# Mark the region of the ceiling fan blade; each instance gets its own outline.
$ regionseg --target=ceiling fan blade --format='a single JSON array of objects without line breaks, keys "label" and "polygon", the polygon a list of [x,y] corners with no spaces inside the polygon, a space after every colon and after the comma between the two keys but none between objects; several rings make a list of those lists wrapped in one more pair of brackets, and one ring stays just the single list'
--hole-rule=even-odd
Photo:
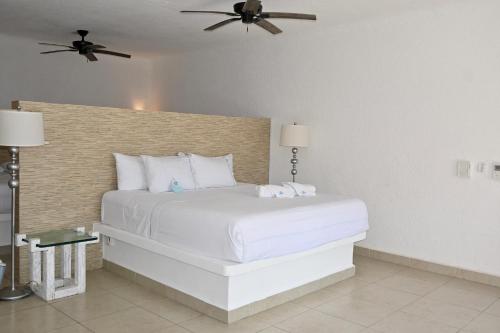
[{"label": "ceiling fan blade", "polygon": [[261,1],[257,0],[247,0],[244,5],[242,11],[245,12],[250,12],[256,14],[257,14],[261,5]]},{"label": "ceiling fan blade", "polygon": [[207,13],[218,14],[222,14],[230,16],[239,16],[239,14],[229,12],[217,11],[198,11],[184,10],[179,12],[184,13]]},{"label": "ceiling fan blade", "polygon": [[89,53],[85,53],[84,55],[88,60],[89,61],[93,62],[94,61],[98,61],[97,57],[91,52],[87,52]]},{"label": "ceiling fan blade", "polygon": [[72,46],[58,44],[48,43],[42,42],[37,43],[40,45],[54,46],[65,47],[72,49],[76,49]]},{"label": "ceiling fan blade", "polygon": [[232,19],[225,20],[216,24],[211,26],[204,29],[206,31],[212,31],[216,29],[226,25],[233,22],[238,21],[241,19],[239,18],[230,18]]},{"label": "ceiling fan blade", "polygon": [[283,31],[270,22],[264,19],[261,18],[256,20],[255,21],[254,23],[264,29],[273,34],[278,34],[282,32]]},{"label": "ceiling fan blade", "polygon": [[92,44],[93,45],[89,45],[84,48],[95,49],[101,49],[106,48],[106,47],[102,45]]},{"label": "ceiling fan blade", "polygon": [[126,58],[131,58],[131,55],[126,54],[112,51],[104,50],[96,49],[98,50],[94,50],[93,53],[103,54],[115,56]]},{"label": "ceiling fan blade", "polygon": [[310,14],[294,13],[274,12],[265,12],[260,15],[260,17],[265,19],[270,18],[275,18],[292,19],[313,20],[317,20],[316,15]]},{"label": "ceiling fan blade", "polygon": [[66,52],[75,52],[78,50],[56,50],[52,51],[40,52],[40,54],[49,54],[53,53]]}]

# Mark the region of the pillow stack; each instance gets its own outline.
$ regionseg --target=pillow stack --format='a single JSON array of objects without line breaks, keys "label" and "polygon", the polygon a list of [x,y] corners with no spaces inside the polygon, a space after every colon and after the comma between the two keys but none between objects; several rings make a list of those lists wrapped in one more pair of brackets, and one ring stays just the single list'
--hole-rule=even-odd
[{"label": "pillow stack", "polygon": [[116,164],[118,183],[118,190],[148,190],[153,193],[188,190],[221,187],[235,186],[236,182],[233,172],[233,158],[232,154],[216,157],[207,157],[199,155],[179,153],[178,156],[172,156],[156,157],[143,155],[139,156],[130,156],[118,153],[114,153]]}]

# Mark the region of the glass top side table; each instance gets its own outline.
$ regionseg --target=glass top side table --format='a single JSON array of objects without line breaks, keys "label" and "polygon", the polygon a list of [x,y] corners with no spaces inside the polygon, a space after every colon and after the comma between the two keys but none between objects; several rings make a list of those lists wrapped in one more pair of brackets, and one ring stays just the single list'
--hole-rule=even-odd
[{"label": "glass top side table", "polygon": [[98,236],[94,236],[85,232],[79,231],[77,230],[66,229],[62,230],[56,230],[38,233],[31,234],[27,234],[22,240],[27,243],[34,239],[38,239],[40,241],[36,245],[37,247],[42,248],[55,246],[59,246],[78,243],[81,242],[86,242],[98,240]]},{"label": "glass top side table", "polygon": [[[29,245],[30,264],[31,289],[40,297],[48,301],[77,294],[84,293],[86,288],[86,245],[99,242],[99,233],[95,232],[86,233],[84,228],[77,228],[73,230],[69,229],[55,230],[27,235],[21,234],[16,234],[16,246]],[[55,277],[55,247],[61,247],[62,251],[61,260],[61,268],[60,277]],[[74,273],[72,277],[72,247],[75,246]]]}]

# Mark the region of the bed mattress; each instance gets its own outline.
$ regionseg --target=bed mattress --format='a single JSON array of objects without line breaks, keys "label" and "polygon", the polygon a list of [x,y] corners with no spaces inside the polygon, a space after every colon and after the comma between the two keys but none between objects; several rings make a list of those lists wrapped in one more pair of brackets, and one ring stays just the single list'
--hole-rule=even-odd
[{"label": "bed mattress", "polygon": [[177,193],[151,193],[147,191],[113,191],[105,193],[102,202],[102,223],[175,247],[206,256],[238,262],[246,262],[285,255],[303,251],[364,232],[368,229],[368,218],[366,206],[360,199],[348,199],[326,194],[319,194],[314,197],[300,197],[291,199],[257,198],[254,184],[240,184],[235,187],[192,191]]},{"label": "bed mattress", "polygon": [[8,186],[8,182],[10,178],[10,175],[2,173],[0,173],[0,214],[6,213],[10,213],[11,209],[11,191],[9,187]]}]

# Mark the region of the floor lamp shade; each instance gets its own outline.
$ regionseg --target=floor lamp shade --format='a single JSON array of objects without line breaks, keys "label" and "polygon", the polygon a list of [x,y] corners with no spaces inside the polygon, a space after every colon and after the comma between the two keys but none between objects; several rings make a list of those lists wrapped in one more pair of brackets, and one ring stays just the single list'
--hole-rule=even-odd
[{"label": "floor lamp shade", "polygon": [[20,147],[39,146],[44,145],[45,141],[44,136],[43,117],[42,113],[7,110],[0,110],[0,146]]},{"label": "floor lamp shade", "polygon": [[309,144],[309,127],[302,125],[297,125],[283,125],[281,130],[280,145],[287,147],[307,147]]}]

